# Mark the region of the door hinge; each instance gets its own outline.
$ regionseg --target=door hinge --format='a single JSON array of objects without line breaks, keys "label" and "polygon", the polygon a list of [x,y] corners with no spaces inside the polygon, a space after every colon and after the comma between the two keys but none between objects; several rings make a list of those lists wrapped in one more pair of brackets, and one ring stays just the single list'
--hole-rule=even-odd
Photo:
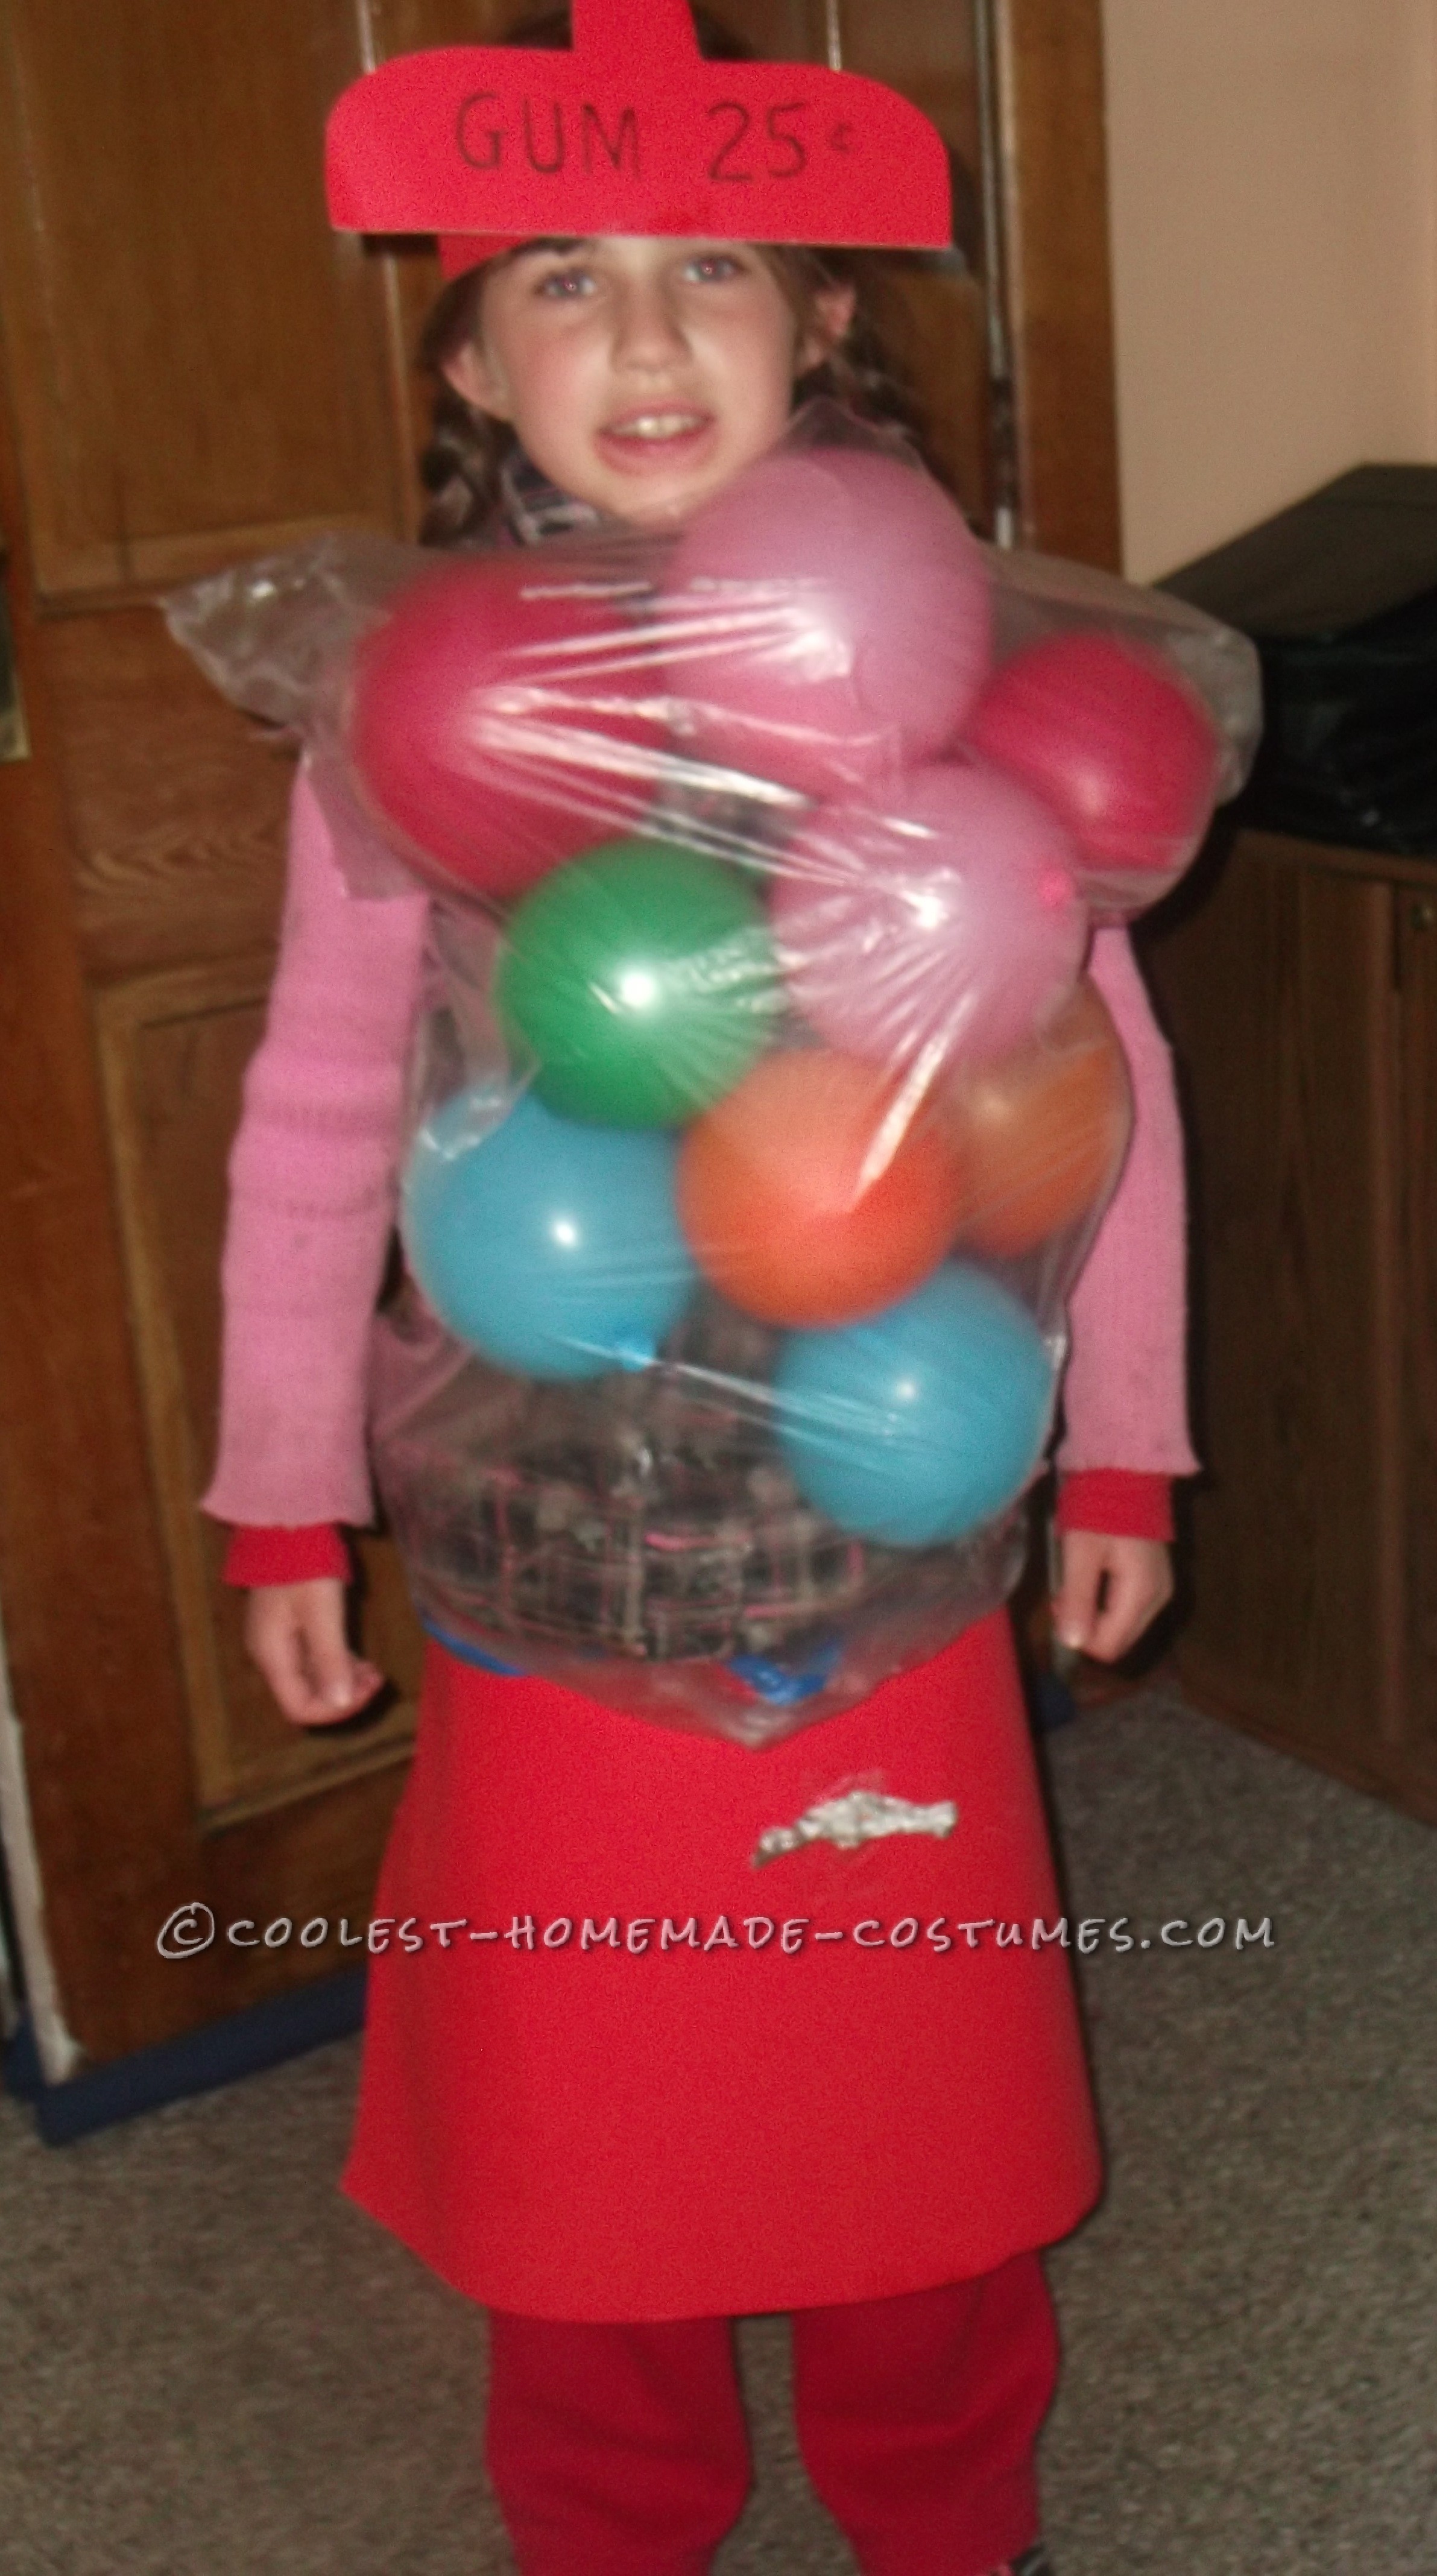
[{"label": "door hinge", "polygon": [[18,761],[29,757],[30,748],[19,684],[12,633],[3,585],[4,557],[0,552],[0,762]]}]

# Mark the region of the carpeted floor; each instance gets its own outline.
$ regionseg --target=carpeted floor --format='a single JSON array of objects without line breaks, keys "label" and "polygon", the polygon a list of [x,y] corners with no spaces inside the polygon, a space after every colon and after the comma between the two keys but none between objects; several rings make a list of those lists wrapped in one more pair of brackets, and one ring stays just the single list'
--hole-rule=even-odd
[{"label": "carpeted floor", "polygon": [[[1103,2209],[1051,2259],[1068,2362],[1044,2451],[1049,2534],[1061,2576],[1437,2576],[1437,1836],[1194,1715],[1171,1697],[1156,1693],[1082,1719],[1048,1744],[1074,1913],[1131,1919],[1153,1947],[1100,1951],[1082,1969],[1112,2174]],[[22,2108],[0,2103],[0,2568],[6,2576],[504,2576],[511,2563],[476,2465],[482,2322],[333,2193],[357,2063],[350,2043],[59,2151],[40,2147]],[[760,2470],[747,2514],[719,2559],[720,2576],[852,2576],[853,2560],[807,2491],[787,2430],[783,2327],[765,2319],[742,2334]],[[1230,1926],[1221,1947],[1170,1950],[1155,1936],[1175,1916]],[[1272,1919],[1274,1946],[1233,1947],[1237,1916]]]}]

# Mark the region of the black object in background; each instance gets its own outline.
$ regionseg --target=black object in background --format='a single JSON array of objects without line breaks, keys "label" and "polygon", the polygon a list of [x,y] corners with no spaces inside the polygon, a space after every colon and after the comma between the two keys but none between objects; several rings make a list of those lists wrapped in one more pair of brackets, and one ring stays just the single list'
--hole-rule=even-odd
[{"label": "black object in background", "polygon": [[1257,646],[1262,664],[1266,726],[1240,813],[1251,823],[1317,840],[1437,859],[1437,466],[1371,465],[1356,468],[1241,537],[1169,576],[1160,587],[1246,632]]}]

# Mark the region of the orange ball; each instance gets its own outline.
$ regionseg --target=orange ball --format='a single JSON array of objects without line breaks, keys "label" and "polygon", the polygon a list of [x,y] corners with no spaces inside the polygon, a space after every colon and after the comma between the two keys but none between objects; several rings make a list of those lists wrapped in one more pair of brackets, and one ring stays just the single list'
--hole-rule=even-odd
[{"label": "orange ball", "polygon": [[951,1123],[924,1100],[910,1105],[901,1082],[880,1069],[835,1052],[776,1052],[762,1059],[737,1087],[695,1122],[681,1146],[676,1185],[680,1218],[700,1268],[733,1303],[767,1322],[798,1326],[836,1326],[880,1310],[915,1288],[948,1252],[963,1213],[963,1164]]},{"label": "orange ball", "polygon": [[1015,1258],[1075,1221],[1093,1207],[1116,1178],[1131,1130],[1131,1096],[1126,1058],[1109,1013],[1096,988],[1086,980],[1040,1039],[950,1088],[946,1104],[964,1170],[966,1206],[960,1238],[963,1247],[997,1258]]}]

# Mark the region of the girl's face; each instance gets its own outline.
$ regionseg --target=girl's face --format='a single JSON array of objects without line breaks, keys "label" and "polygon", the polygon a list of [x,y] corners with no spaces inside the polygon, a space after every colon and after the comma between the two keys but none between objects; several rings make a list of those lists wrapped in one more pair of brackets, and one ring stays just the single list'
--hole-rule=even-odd
[{"label": "girl's face", "polygon": [[653,236],[528,244],[485,275],[477,335],[445,366],[448,379],[467,402],[511,424],[528,456],[561,490],[623,520],[640,521],[683,515],[776,443],[787,424],[795,377],[822,360],[849,326],[854,296],[847,286],[822,290],[806,327],[801,327],[773,269],[759,250],[745,244]]}]

